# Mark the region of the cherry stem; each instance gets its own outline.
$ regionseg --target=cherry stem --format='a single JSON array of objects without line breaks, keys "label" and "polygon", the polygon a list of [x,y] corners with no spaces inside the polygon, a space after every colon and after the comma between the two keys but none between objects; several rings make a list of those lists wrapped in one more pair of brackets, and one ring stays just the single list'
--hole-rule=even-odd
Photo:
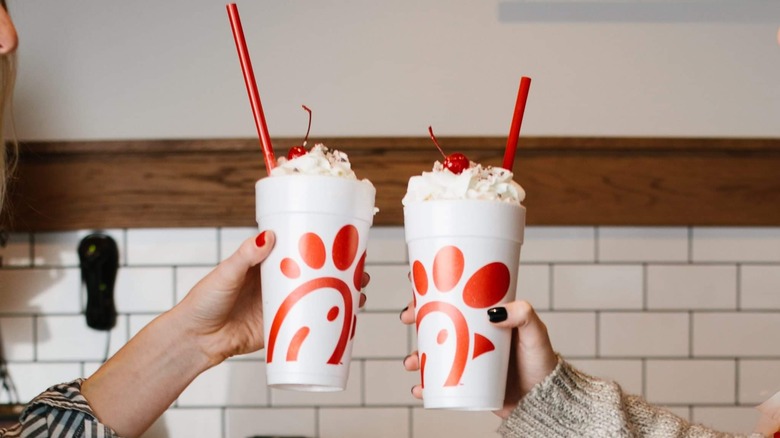
[{"label": "cherry stem", "polygon": [[445,159],[447,158],[445,154],[439,144],[433,132],[432,127],[433,126],[429,126],[428,130],[431,138],[437,148]]},{"label": "cherry stem", "polygon": [[307,130],[304,140],[302,145],[305,147],[307,143],[308,137],[310,132],[312,117],[312,112],[307,106],[303,105],[302,104],[303,109],[308,112],[309,118]]}]

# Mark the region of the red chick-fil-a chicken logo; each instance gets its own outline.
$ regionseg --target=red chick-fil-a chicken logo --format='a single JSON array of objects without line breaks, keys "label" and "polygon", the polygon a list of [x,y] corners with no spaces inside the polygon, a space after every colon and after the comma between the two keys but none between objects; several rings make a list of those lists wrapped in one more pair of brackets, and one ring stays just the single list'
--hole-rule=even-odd
[{"label": "red chick-fil-a chicken logo", "polygon": [[[429,287],[429,276],[424,264],[416,259],[412,264],[412,278],[415,290],[415,307],[417,303],[417,296],[423,297],[430,293],[444,295],[452,292],[464,277],[465,262],[463,252],[455,246],[446,246],[438,250],[434,257],[432,269],[432,279],[435,290]],[[466,306],[477,309],[488,308],[500,302],[508,292],[511,281],[510,271],[504,263],[493,262],[485,265],[475,271],[466,281],[462,289],[462,300]],[[446,315],[452,322],[455,332],[455,351],[452,366],[443,386],[458,386],[465,371],[469,358],[470,344],[472,340],[471,331],[463,314],[456,306],[432,297],[433,301],[428,301],[419,308],[416,319],[417,328],[428,315],[437,312]],[[486,337],[478,333],[473,333],[473,347],[471,355],[472,360],[495,349],[495,345]],[[445,343],[449,337],[448,329],[442,329],[437,335],[436,342],[441,345]],[[421,375],[424,379],[427,354],[423,351],[420,356]]]},{"label": "red chick-fil-a chicken logo", "polygon": [[[266,361],[270,364],[273,360],[279,333],[288,314],[304,297],[321,290],[336,290],[342,298],[344,311],[340,335],[327,364],[340,364],[349,341],[355,334],[356,319],[351,287],[340,278],[323,276],[303,282],[293,289],[284,300],[272,321],[267,349]],[[365,260],[365,251],[358,260],[359,233],[353,225],[346,225],[339,230],[334,239],[330,253],[333,266],[340,271],[347,271],[353,268],[352,281],[355,289],[360,290]],[[279,268],[284,276],[292,280],[300,278],[303,269],[321,270],[328,263],[326,246],[321,237],[314,233],[309,232],[302,235],[298,242],[298,252],[304,266],[290,256],[281,260]],[[291,362],[297,361],[299,352],[311,329],[306,325],[296,331],[287,350],[286,361]],[[339,306],[333,306],[325,315],[328,321],[333,322],[339,317],[340,310]]]}]

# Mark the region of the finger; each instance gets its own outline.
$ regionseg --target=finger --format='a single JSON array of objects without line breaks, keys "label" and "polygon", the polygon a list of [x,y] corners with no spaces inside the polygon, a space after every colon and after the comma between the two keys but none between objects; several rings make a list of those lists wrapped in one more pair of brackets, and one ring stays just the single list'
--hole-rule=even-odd
[{"label": "finger", "polygon": [[411,303],[401,311],[400,316],[401,321],[405,324],[409,325],[414,323],[415,321],[413,302],[409,302]]},{"label": "finger", "polygon": [[370,280],[370,276],[368,273],[364,272],[363,272],[361,280],[361,287],[364,288],[369,284]]},{"label": "finger", "polygon": [[411,392],[414,397],[418,399],[422,399],[423,397],[423,389],[421,385],[416,385],[412,387]]},{"label": "finger", "polygon": [[[517,327],[517,336],[513,336],[515,355],[517,362],[517,369],[512,379],[517,382],[507,384],[514,387],[508,393],[512,393],[516,399],[524,396],[536,385],[545,379],[557,366],[558,358],[553,349],[546,327],[532,307],[527,301],[517,301],[505,304],[502,308],[489,309],[488,313],[496,325],[502,327]],[[504,319],[497,322],[496,319]]]},{"label": "finger", "polygon": [[268,230],[262,232],[256,236],[248,239],[243,242],[236,252],[219,264],[213,272],[221,282],[231,284],[239,284],[244,280],[249,269],[256,266],[268,257],[275,242],[275,236],[272,231]]},{"label": "finger", "polygon": [[408,371],[418,371],[420,367],[419,364],[419,356],[417,351],[413,351],[413,352],[404,358],[403,363],[404,368]]},{"label": "finger", "polygon": [[541,343],[549,343],[549,336],[546,327],[532,307],[527,301],[515,301],[506,304],[500,307],[495,307],[488,310],[488,316],[493,324],[499,327],[510,328],[517,327],[522,335],[521,338],[530,342]]},{"label": "finger", "polygon": [[367,299],[365,294],[361,292],[360,294],[359,303],[359,308],[361,308],[361,309],[365,306],[366,300]]}]

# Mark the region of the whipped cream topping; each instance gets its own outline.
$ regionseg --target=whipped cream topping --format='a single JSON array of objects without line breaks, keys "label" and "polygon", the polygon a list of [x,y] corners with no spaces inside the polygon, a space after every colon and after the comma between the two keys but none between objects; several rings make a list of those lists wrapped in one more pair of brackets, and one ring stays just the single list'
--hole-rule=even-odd
[{"label": "whipped cream topping", "polygon": [[470,161],[470,167],[459,174],[454,174],[437,161],[434,165],[432,172],[424,172],[420,175],[411,177],[408,184],[407,192],[402,201],[403,206],[415,202],[434,200],[448,200],[475,199],[499,201],[519,204],[525,199],[525,191],[520,185],[512,180],[513,175],[511,171],[498,167],[484,166]]},{"label": "whipped cream topping", "polygon": [[351,167],[347,154],[335,149],[331,150],[319,142],[305,154],[290,160],[284,157],[278,158],[277,166],[272,169],[271,176],[290,175],[296,174],[317,175],[326,175],[351,179],[358,179]]}]

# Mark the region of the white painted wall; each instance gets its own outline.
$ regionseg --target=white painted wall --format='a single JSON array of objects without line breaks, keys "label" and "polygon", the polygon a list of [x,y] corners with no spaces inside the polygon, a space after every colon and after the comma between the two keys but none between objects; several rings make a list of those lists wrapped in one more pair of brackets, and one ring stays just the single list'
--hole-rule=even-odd
[{"label": "white painted wall", "polygon": [[[506,135],[521,74],[534,78],[523,128],[524,135],[780,137],[780,49],[777,42],[779,19],[762,23],[529,23],[499,21],[499,0],[278,0],[242,1],[239,6],[272,136],[303,136],[307,124],[301,103],[314,108],[313,136],[423,136],[431,123],[439,135]],[[223,1],[209,0],[8,0],[20,37],[16,117],[20,139],[87,139],[246,137],[256,136]]]}]

